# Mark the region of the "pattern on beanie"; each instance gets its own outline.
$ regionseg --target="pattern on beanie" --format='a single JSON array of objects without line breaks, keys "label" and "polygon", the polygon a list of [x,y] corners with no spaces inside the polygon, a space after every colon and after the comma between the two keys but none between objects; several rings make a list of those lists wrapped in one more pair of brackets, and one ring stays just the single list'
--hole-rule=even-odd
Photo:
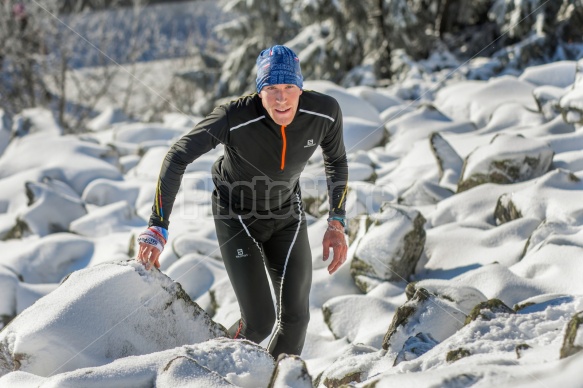
[{"label": "pattern on beanie", "polygon": [[256,62],[257,68],[257,77],[256,81],[258,94],[264,86],[280,84],[290,84],[297,85],[301,90],[303,87],[303,78],[301,73],[300,62],[296,54],[286,46],[277,45],[262,51],[258,57]]}]

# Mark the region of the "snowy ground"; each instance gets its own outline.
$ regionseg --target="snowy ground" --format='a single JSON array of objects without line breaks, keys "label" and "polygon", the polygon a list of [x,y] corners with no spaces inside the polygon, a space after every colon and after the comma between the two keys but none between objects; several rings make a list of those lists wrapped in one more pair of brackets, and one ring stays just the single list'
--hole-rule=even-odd
[{"label": "snowy ground", "polygon": [[[564,61],[528,69],[522,76],[505,76],[485,81],[458,81],[442,86],[432,77],[413,77],[386,89],[342,88],[323,81],[307,81],[305,87],[326,92],[337,98],[343,110],[351,180],[347,211],[351,219],[349,261],[335,275],[329,276],[322,261],[321,244],[326,218],[312,211],[310,230],[314,266],[310,326],[301,359],[288,358],[277,365],[264,349],[251,343],[226,339],[223,327],[238,319],[237,305],[222,264],[210,211],[210,166],[222,150],[216,149],[189,166],[173,212],[168,249],[163,252],[161,272],[148,272],[132,260],[136,235],[147,225],[160,164],[169,145],[200,119],[173,113],[159,123],[129,122],[108,108],[90,124],[94,132],[81,136],[61,136],[62,130],[45,110],[24,111],[13,128],[0,127],[0,316],[7,325],[0,334],[0,386],[187,386],[267,386],[272,378],[272,386],[337,386],[462,387],[467,386],[582,387],[583,331],[576,331],[583,318],[583,241],[583,179],[582,80],[576,77],[576,63]],[[315,155],[303,176],[304,198],[323,199],[325,181],[321,155]],[[312,381],[302,374],[303,361]],[[191,298],[184,297],[176,281]]]}]

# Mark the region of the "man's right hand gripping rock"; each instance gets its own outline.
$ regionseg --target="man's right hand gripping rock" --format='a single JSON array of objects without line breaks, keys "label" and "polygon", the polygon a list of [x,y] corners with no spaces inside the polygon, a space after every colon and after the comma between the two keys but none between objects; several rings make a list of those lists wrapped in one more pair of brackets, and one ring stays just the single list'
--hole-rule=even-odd
[{"label": "man's right hand gripping rock", "polygon": [[159,258],[168,238],[168,231],[164,228],[156,226],[151,226],[142,233],[139,236],[137,240],[139,244],[139,249],[137,259],[139,261],[143,264],[147,270],[151,269],[153,264],[156,268],[160,268]]}]

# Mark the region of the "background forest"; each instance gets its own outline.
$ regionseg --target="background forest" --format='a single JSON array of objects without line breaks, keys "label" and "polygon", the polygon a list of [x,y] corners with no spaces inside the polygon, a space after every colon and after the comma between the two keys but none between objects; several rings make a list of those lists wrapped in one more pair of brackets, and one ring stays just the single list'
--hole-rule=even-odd
[{"label": "background forest", "polygon": [[[152,120],[169,111],[200,115],[207,114],[218,101],[254,90],[256,54],[272,44],[287,44],[299,54],[305,79],[329,80],[345,87],[358,85],[385,86],[403,79],[411,70],[421,77],[440,77],[440,84],[452,77],[472,79],[512,72],[519,73],[528,66],[564,59],[568,60],[580,58],[583,23],[583,7],[580,0],[365,0],[248,0],[171,2],[138,0],[32,1],[3,0],[0,13],[0,104],[7,120],[24,108],[42,105],[52,109],[69,132],[83,132],[87,120],[98,114],[100,101],[106,100],[133,118]],[[146,86],[140,76],[140,66],[169,58],[184,58],[179,68],[175,62],[165,68],[164,84],[150,86],[156,91],[145,112],[142,104],[131,104],[138,89]],[[122,91],[118,87],[120,75],[127,78]]]}]

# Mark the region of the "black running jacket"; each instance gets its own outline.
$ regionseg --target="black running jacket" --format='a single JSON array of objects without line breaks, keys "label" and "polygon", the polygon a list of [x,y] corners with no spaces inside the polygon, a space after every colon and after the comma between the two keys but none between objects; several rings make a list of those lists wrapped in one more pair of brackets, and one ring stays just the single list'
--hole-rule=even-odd
[{"label": "black running jacket", "polygon": [[291,124],[284,127],[275,123],[266,111],[258,94],[248,95],[218,107],[192,130],[177,141],[171,148],[163,161],[157,186],[155,202],[149,224],[168,228],[170,215],[185,170],[188,164],[220,144],[224,144],[224,154],[213,164],[212,173],[216,191],[222,202],[228,204],[234,212],[257,214],[268,214],[289,205],[293,195],[300,192],[299,176],[319,144],[323,152],[330,207],[330,216],[344,216],[347,187],[348,169],[343,137],[342,113],[336,100],[328,95],[306,90],[300,96],[298,110]]}]

